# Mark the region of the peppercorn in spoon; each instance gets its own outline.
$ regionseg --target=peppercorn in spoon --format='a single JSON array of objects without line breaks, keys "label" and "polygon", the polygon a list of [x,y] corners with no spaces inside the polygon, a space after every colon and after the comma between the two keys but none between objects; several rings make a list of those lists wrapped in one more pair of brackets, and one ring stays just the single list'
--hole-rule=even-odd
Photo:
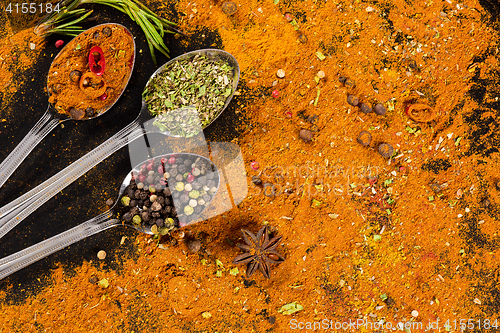
[{"label": "peppercorn in spoon", "polygon": [[[179,136],[188,137],[202,134],[201,130],[213,123],[228,106],[237,87],[240,72],[238,63],[232,55],[224,51],[215,49],[204,49],[187,53],[171,60],[159,68],[149,79],[144,91],[147,98],[151,98],[150,104],[155,104],[156,100],[161,99],[166,100],[166,96],[170,96],[172,91],[177,91],[175,87],[162,89],[160,85],[156,84],[156,79],[166,74],[170,75],[170,66],[186,59],[194,62],[202,56],[203,60],[210,59],[207,66],[213,66],[214,62],[219,64],[214,67],[224,67],[224,71],[230,78],[221,77],[220,82],[230,81],[232,91],[226,90],[220,95],[224,97],[222,104],[219,99],[211,117],[207,118],[197,110],[201,108],[192,105],[178,107],[177,100],[183,105],[186,95],[179,94],[177,99],[170,97],[169,100],[176,108],[164,113],[159,113],[158,107],[151,109],[143,98],[141,111],[135,120],[102,144],[43,183],[0,209],[0,237],[3,236],[44,203],[113,153],[138,138],[148,133],[159,133],[169,136]],[[188,68],[182,67],[175,72],[182,74],[186,70],[188,77],[197,78]],[[201,85],[196,91],[196,96],[200,95],[200,101],[204,97],[200,91],[207,91],[207,86]],[[184,78],[176,81],[182,84],[188,79]],[[210,104],[213,100],[208,96],[206,101]],[[161,89],[152,90],[153,86]],[[189,105],[192,101],[186,101]],[[158,114],[152,117],[152,113]],[[164,80],[168,80],[165,76]]]},{"label": "peppercorn in spoon", "polygon": [[[117,201],[109,210],[67,231],[4,258],[0,260],[0,279],[5,277],[33,263],[78,241],[104,230],[120,225],[132,227],[146,234],[156,234],[167,235],[173,231],[189,224],[201,221],[212,216],[203,216],[205,209],[209,206],[216,194],[220,183],[219,170],[208,158],[198,155],[186,153],[163,155],[144,161],[131,170],[121,185]],[[182,169],[194,170],[186,177],[181,174]]]},{"label": "peppercorn in spoon", "polygon": [[12,152],[6,158],[0,165],[0,188],[39,142],[59,124],[70,119],[79,120],[93,119],[103,114],[113,106],[123,93],[131,76],[135,61],[135,44],[133,36],[125,27],[119,24],[102,24],[89,29],[74,38],[62,49],[52,62],[47,79],[47,88],[50,95],[47,111]]}]

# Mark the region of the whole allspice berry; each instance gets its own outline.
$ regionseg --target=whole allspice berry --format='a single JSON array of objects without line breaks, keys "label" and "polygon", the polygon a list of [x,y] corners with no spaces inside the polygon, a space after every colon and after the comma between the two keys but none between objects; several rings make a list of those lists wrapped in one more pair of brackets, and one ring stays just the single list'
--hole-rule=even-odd
[{"label": "whole allspice berry", "polygon": [[369,105],[365,103],[363,103],[360,105],[360,109],[363,113],[367,114],[372,112],[372,107]]},{"label": "whole allspice berry", "polygon": [[304,142],[308,142],[312,141],[313,136],[313,132],[307,129],[301,129],[299,133],[299,136]]},{"label": "whole allspice berry", "polygon": [[348,104],[350,104],[352,106],[357,106],[359,103],[359,98],[353,95],[348,95],[347,100]]},{"label": "whole allspice berry", "polygon": [[393,146],[387,143],[383,143],[378,146],[378,151],[384,158],[388,158],[391,157],[394,151]]},{"label": "whole allspice berry", "polygon": [[374,110],[374,112],[378,115],[384,115],[386,113],[386,109],[383,104],[379,103],[380,104],[375,105]]},{"label": "whole allspice berry", "polygon": [[357,138],[357,142],[363,146],[367,146],[371,143],[372,137],[370,133],[366,131],[363,131],[359,133]]}]

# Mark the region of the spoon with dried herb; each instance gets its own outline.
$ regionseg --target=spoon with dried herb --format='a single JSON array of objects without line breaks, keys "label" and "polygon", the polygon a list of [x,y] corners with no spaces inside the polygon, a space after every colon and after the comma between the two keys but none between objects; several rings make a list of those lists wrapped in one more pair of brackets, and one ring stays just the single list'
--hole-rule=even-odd
[{"label": "spoon with dried herb", "polygon": [[[10,203],[0,208],[0,238],[48,200],[120,148],[124,147],[132,141],[149,133],[159,133],[169,136],[182,136],[189,137],[200,133],[202,129],[214,122],[217,116],[213,117],[209,123],[201,127],[200,117],[193,117],[196,108],[192,106],[185,106],[175,109],[170,109],[165,115],[174,117],[177,127],[170,130],[177,131],[175,135],[169,131],[170,125],[152,116],[148,108],[148,104],[143,100],[142,108],[137,118],[123,129],[102,144],[43,183]],[[152,76],[145,88],[149,90],[156,76],[164,72],[173,62],[192,58],[199,54],[209,59],[214,60],[220,63],[225,62],[233,68],[231,73],[232,79],[232,93],[226,99],[218,114],[222,113],[229,103],[236,89],[239,77],[239,67],[235,58],[230,54],[224,51],[215,49],[205,49],[203,50],[193,51],[175,58],[158,69]],[[193,123],[182,123],[181,119],[191,119]],[[158,122],[166,125],[158,127]]]},{"label": "spoon with dried herb", "polygon": [[[0,165],[0,187],[2,186],[22,162],[43,138],[62,122],[69,120],[86,120],[95,118],[103,114],[110,109],[121,96],[130,79],[135,59],[135,43],[132,35],[124,26],[117,24],[102,24],[89,29],[77,36],[62,49],[52,62],[47,79],[47,89],[49,93],[49,107],[42,117]],[[102,68],[98,78],[89,68],[87,60],[92,49],[97,47],[109,60],[106,69]],[[108,45],[111,40],[117,49],[113,49]],[[103,31],[109,31],[109,36],[104,36]]]},{"label": "spoon with dried herb", "polygon": [[[171,154],[159,156],[142,162],[130,171],[121,186],[117,201],[109,210],[67,231],[0,260],[0,279],[5,277],[33,263],[78,241],[107,229],[120,225],[128,226],[147,234],[157,234],[166,235],[190,223],[199,222],[201,214],[207,208],[217,192],[219,185],[219,172],[215,165],[208,159],[202,156],[184,153],[186,154]],[[173,172],[182,166],[200,170],[197,176],[185,177],[181,180]],[[187,201],[182,196],[187,196]]]},{"label": "spoon with dried herb", "polygon": [[[216,119],[225,106],[227,100],[234,92],[234,68],[223,59],[211,59],[199,53],[193,56],[173,61],[154,77],[143,93],[143,98],[148,104],[148,109],[152,115],[158,116],[155,125],[164,130],[168,130],[174,134],[196,135],[195,130],[189,126],[185,129],[181,124],[191,124],[197,122],[196,113],[198,114],[203,128],[207,126]],[[194,106],[197,112],[188,113],[179,119],[169,115],[169,111],[186,106]]]}]

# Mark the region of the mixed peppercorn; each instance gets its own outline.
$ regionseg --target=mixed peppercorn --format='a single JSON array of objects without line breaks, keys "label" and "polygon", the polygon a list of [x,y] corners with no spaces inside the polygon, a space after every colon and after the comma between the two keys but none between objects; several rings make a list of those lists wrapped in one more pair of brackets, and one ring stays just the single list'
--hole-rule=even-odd
[{"label": "mixed peppercorn", "polygon": [[124,222],[131,223],[137,226],[150,227],[153,233],[165,235],[175,228],[184,226],[197,220],[199,216],[212,200],[216,193],[219,185],[219,176],[216,167],[207,159],[198,155],[186,154],[170,154],[150,160],[135,168],[132,172],[132,178],[119,200],[119,216]]}]

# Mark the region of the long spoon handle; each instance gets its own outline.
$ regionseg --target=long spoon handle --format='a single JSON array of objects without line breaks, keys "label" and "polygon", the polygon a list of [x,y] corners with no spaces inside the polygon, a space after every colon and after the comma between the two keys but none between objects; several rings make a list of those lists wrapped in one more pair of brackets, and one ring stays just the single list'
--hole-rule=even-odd
[{"label": "long spoon handle", "polygon": [[0,209],[0,238],[2,237],[44,203],[94,167],[99,163],[121,148],[125,146],[130,142],[143,135],[143,131],[138,120],[136,120],[130,124],[99,146],[46,181],[30,191]]},{"label": "long spoon handle", "polygon": [[112,215],[112,210],[108,211],[89,220],[75,227],[41,242],[4,258],[0,259],[0,280],[11,274],[74,243],[85,238],[104,230],[122,224],[119,220],[110,218]]},{"label": "long spoon handle", "polygon": [[7,180],[40,141],[58,125],[60,121],[48,109],[45,113],[29,132],[0,165],[0,189]]}]

